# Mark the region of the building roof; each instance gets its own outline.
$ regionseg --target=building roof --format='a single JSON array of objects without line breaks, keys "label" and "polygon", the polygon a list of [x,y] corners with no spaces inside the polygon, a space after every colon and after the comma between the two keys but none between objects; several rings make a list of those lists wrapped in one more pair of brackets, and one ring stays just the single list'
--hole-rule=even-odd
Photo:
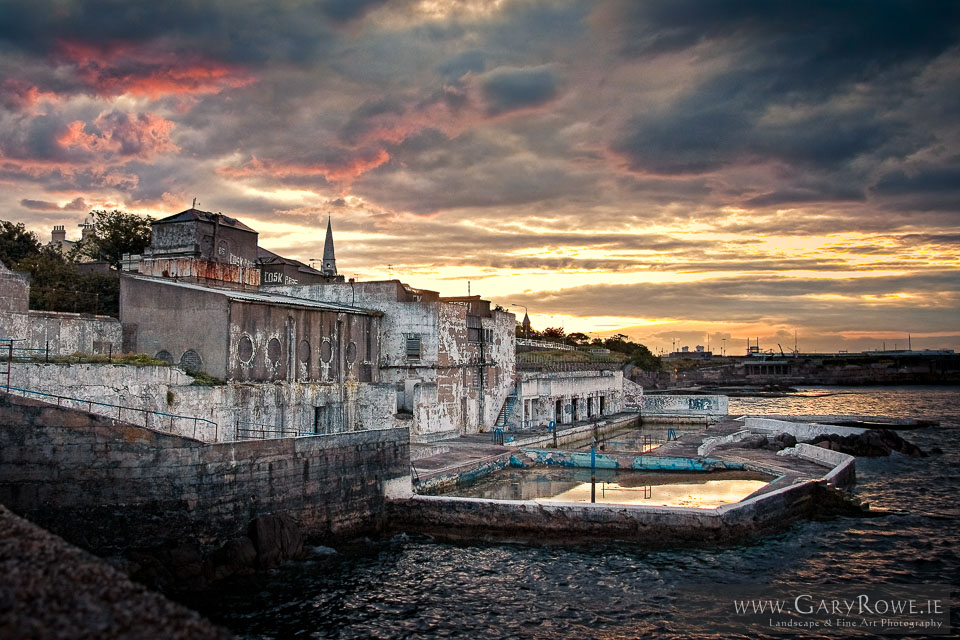
[{"label": "building roof", "polygon": [[199,210],[195,208],[191,208],[168,217],[153,221],[150,225],[196,221],[215,223],[219,218],[219,224],[223,226],[230,227],[249,232],[256,233],[256,231],[238,220],[219,213],[208,212]]},{"label": "building roof", "polygon": [[142,281],[152,282],[163,285],[184,288],[224,296],[231,300],[245,302],[280,305],[326,311],[332,311],[368,315],[382,315],[380,311],[366,309],[335,303],[330,303],[272,293],[248,292],[228,289],[211,287],[193,283],[172,280],[167,278],[131,275],[127,277]]},{"label": "building roof", "polygon": [[296,266],[299,272],[317,276],[323,275],[320,271],[313,268],[306,264],[299,261],[281,256],[262,247],[257,246],[257,261],[262,264],[283,264]]}]

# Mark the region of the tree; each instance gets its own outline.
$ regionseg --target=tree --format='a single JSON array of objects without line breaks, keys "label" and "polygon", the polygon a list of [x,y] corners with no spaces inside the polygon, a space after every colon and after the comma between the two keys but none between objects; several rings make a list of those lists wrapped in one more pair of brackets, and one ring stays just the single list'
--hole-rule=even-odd
[{"label": "tree", "polygon": [[27,231],[23,223],[14,223],[0,219],[0,259],[8,268],[12,268],[18,263],[28,257],[38,255],[41,249],[41,245],[37,237],[33,232]]},{"label": "tree", "polygon": [[565,336],[565,331],[559,327],[550,327],[543,330],[541,337],[549,341],[558,342],[564,342]]},{"label": "tree", "polygon": [[17,270],[27,272],[31,275],[30,298],[29,308],[39,310],[114,315],[119,315],[119,274],[80,273],[76,264],[63,256],[58,246],[45,246],[38,253],[21,260],[16,266]]},{"label": "tree", "polygon": [[574,332],[567,335],[566,338],[566,342],[574,346],[578,346],[585,343],[589,342],[590,338],[585,334],[581,332]]},{"label": "tree", "polygon": [[642,370],[649,371],[660,371],[662,366],[662,361],[660,357],[653,354],[646,345],[637,344],[630,357],[630,361]]},{"label": "tree", "polygon": [[123,254],[140,254],[150,245],[151,237],[150,217],[129,214],[118,210],[108,212],[104,210],[95,210],[90,213],[94,219],[94,234],[82,243],[80,249],[81,254],[97,261],[105,261],[115,268],[120,269]]}]

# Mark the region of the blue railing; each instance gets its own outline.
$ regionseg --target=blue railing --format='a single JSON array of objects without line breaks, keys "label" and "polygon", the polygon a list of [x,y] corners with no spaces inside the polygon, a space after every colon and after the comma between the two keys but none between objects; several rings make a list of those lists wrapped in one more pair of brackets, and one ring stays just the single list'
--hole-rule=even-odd
[{"label": "blue railing", "polygon": [[[123,419],[124,411],[130,412],[134,415],[143,414],[143,427],[174,434],[174,420],[186,420],[193,423],[193,437],[196,438],[197,428],[200,424],[213,426],[214,432],[214,441],[218,441],[218,426],[216,422],[193,416],[186,416],[119,405],[97,401],[76,398],[10,386],[9,384],[2,387],[7,393],[17,392],[25,397],[29,395],[44,398],[56,398],[58,406],[63,406],[63,401],[78,403],[86,406],[88,412],[95,413],[92,408],[97,407],[109,408],[111,413],[116,410],[116,419],[131,422],[131,418]],[[165,425],[165,418],[169,418],[169,426]],[[151,424],[150,416],[157,416]],[[105,415],[98,411],[96,415]]]}]

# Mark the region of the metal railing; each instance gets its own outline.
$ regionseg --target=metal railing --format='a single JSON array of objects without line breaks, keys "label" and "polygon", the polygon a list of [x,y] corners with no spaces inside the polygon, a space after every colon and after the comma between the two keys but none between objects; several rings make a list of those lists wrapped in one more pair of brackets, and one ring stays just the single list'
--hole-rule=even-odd
[{"label": "metal railing", "polygon": [[[114,417],[103,413],[94,412],[94,407],[102,407],[109,408],[111,413],[116,410],[116,419],[120,421],[133,422],[131,418],[124,418],[124,412],[129,412],[125,415],[143,415],[143,427],[159,431],[182,434],[174,429],[175,420],[185,420],[193,424],[193,437],[196,438],[198,425],[211,425],[214,430],[214,441],[218,440],[218,423],[194,416],[187,416],[120,405],[92,400],[76,398],[10,386],[8,384],[3,387],[6,393],[17,393],[25,397],[29,395],[44,398],[56,398],[58,406],[64,406],[64,402],[78,403],[81,407],[86,406],[88,412],[105,417]],[[151,422],[151,416],[156,418]]]},{"label": "metal railing", "polygon": [[279,428],[275,425],[250,422],[243,422],[238,419],[235,423],[235,440],[259,440],[324,435],[310,431],[303,431],[299,429],[289,429]]}]

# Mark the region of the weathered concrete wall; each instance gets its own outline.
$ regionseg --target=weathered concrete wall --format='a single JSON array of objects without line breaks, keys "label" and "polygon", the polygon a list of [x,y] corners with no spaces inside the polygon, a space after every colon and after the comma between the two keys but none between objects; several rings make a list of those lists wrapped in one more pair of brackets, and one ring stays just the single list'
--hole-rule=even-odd
[{"label": "weathered concrete wall", "polygon": [[754,432],[769,434],[788,433],[796,437],[798,441],[809,441],[820,435],[833,434],[842,436],[863,434],[868,429],[855,427],[846,427],[816,423],[803,423],[760,417],[746,417],[744,421],[745,427]]},{"label": "weathered concrete wall", "polygon": [[0,313],[9,312],[26,313],[29,307],[29,294],[30,276],[25,273],[12,272],[0,261]]},{"label": "weathered concrete wall", "polygon": [[853,485],[855,481],[855,457],[844,453],[834,451],[813,445],[799,443],[795,447],[784,449],[776,453],[780,456],[795,456],[831,469],[823,479],[833,485],[842,488]]},{"label": "weathered concrete wall", "polygon": [[194,288],[166,286],[161,282],[128,277],[120,279],[121,291],[120,309],[122,321],[131,338],[125,346],[131,351],[141,352],[174,363],[180,362],[188,351],[196,352],[202,363],[200,370],[215,377],[227,378],[227,366],[229,314],[229,301],[225,295],[213,295]]},{"label": "weathered concrete wall", "polygon": [[217,444],[210,444],[120,423],[87,413],[5,395],[0,398],[0,501],[17,513],[83,547],[101,553],[137,547],[153,547],[187,538],[213,545],[245,533],[248,523],[257,516],[282,513],[292,515],[309,535],[344,535],[375,529],[382,515],[385,483],[409,481],[409,433],[404,429],[377,430],[326,436]]},{"label": "weathered concrete wall", "polygon": [[343,383],[347,381],[379,382],[379,358],[378,329],[380,318],[374,315],[317,310],[265,304],[232,301],[230,308],[229,378],[238,381],[311,381]]},{"label": "weathered concrete wall", "polygon": [[388,500],[386,523],[396,532],[421,533],[449,539],[483,540],[487,539],[531,541],[554,544],[574,544],[602,539],[622,540],[660,547],[685,543],[724,542],[784,527],[812,512],[818,492],[825,490],[815,481],[806,481],[736,503],[712,509],[630,506],[598,504],[552,503],[429,496],[415,496],[405,499]]},{"label": "weathered concrete wall", "polygon": [[641,410],[644,416],[665,415],[681,415],[715,417],[727,415],[729,404],[727,396],[715,395],[652,395],[644,394],[641,401]]},{"label": "weathered concrete wall", "polygon": [[[128,365],[68,365],[13,363],[11,370],[11,385],[20,388],[146,410],[200,418],[214,422],[217,426],[180,419],[159,419],[152,415],[150,425],[161,430],[210,442],[234,441],[238,428],[286,431],[288,436],[297,431],[313,432],[319,406],[322,422],[318,425],[320,433],[338,433],[358,430],[395,428],[395,391],[392,385],[347,383],[343,388],[327,383],[252,383],[194,387],[192,378],[176,367],[139,367]],[[95,405],[90,409],[96,414],[114,418],[119,417],[143,426],[144,416]],[[272,438],[278,434],[264,434]]]},{"label": "weathered concrete wall", "polygon": [[78,352],[88,354],[118,354],[122,352],[122,331],[120,322],[115,318],[107,316],[95,316],[69,313],[38,311],[29,311],[25,313],[0,313],[0,337],[8,337],[18,339],[15,343],[15,348],[36,350],[31,352],[21,351],[21,355],[33,355],[43,357],[48,346],[50,356],[71,355]]}]

